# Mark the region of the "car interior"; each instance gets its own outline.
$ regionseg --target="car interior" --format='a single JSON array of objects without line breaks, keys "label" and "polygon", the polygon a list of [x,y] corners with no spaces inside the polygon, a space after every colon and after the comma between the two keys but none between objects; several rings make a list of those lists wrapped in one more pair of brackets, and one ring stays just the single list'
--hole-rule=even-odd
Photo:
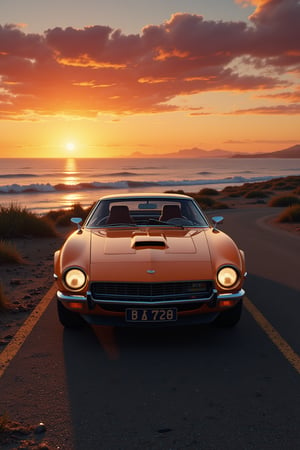
[{"label": "car interior", "polygon": [[158,199],[135,199],[126,203],[121,200],[100,202],[98,207],[88,221],[88,226],[93,227],[102,226],[116,226],[120,225],[143,226],[167,225],[178,226],[208,226],[200,212],[195,208],[191,202],[169,201]]}]

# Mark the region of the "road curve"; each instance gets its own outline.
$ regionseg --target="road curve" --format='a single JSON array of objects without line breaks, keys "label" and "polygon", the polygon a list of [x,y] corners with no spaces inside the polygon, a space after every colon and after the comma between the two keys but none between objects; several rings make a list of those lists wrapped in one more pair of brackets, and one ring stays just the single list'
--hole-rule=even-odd
[{"label": "road curve", "polygon": [[[300,442],[300,377],[296,369],[270,338],[247,307],[237,328],[226,330],[208,327],[150,330],[102,328],[86,328],[79,332],[63,330],[56,317],[54,300],[42,316],[0,380],[0,411],[6,411],[11,418],[27,423],[45,422],[47,429],[44,439],[55,448],[70,450],[117,450],[150,449],[176,450],[191,449],[200,450],[297,449]],[[248,275],[246,286],[248,299],[296,354],[300,355],[299,340],[299,261],[300,239],[290,237],[287,233],[270,230],[258,222],[270,209],[222,211],[225,221],[221,228],[230,234],[246,252]]]}]

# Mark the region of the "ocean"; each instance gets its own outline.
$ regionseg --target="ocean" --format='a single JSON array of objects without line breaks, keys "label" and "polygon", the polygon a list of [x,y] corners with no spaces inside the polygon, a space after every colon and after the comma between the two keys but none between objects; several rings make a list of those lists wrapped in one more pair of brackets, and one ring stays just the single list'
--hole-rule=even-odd
[{"label": "ocean", "polygon": [[247,182],[262,181],[292,175],[300,175],[300,159],[225,158],[219,159],[184,159],[148,158],[78,159],[70,158],[66,159],[26,158],[22,159],[12,158],[1,159],[0,160],[0,205],[6,206],[12,203],[18,205],[38,214],[42,214],[52,209],[70,208],[75,203],[80,203],[83,207],[87,207],[104,195],[113,193],[146,192],[163,192],[167,190],[183,190],[187,193],[194,193],[207,186],[220,190],[229,185],[240,185]]}]

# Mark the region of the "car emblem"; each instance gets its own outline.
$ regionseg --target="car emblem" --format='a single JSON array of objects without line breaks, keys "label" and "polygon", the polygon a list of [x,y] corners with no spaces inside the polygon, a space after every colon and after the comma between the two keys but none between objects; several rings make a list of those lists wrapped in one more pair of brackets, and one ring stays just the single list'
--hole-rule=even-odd
[{"label": "car emblem", "polygon": [[148,272],[146,273],[153,274],[155,273],[155,270],[150,269],[146,271]]}]

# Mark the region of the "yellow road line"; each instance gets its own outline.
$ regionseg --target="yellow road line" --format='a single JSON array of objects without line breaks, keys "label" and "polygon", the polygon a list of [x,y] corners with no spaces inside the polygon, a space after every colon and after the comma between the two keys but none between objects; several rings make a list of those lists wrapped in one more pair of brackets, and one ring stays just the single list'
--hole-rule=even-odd
[{"label": "yellow road line", "polygon": [[40,318],[52,299],[55,294],[56,289],[55,283],[52,286],[26,320],[14,336],[12,340],[4,349],[0,354],[0,379],[14,357],[22,346],[27,337],[30,333]]},{"label": "yellow road line", "polygon": [[300,357],[282,337],[274,328],[271,324],[249,299],[246,296],[244,299],[244,304],[249,313],[250,313],[258,324],[278,349],[300,375]]}]

